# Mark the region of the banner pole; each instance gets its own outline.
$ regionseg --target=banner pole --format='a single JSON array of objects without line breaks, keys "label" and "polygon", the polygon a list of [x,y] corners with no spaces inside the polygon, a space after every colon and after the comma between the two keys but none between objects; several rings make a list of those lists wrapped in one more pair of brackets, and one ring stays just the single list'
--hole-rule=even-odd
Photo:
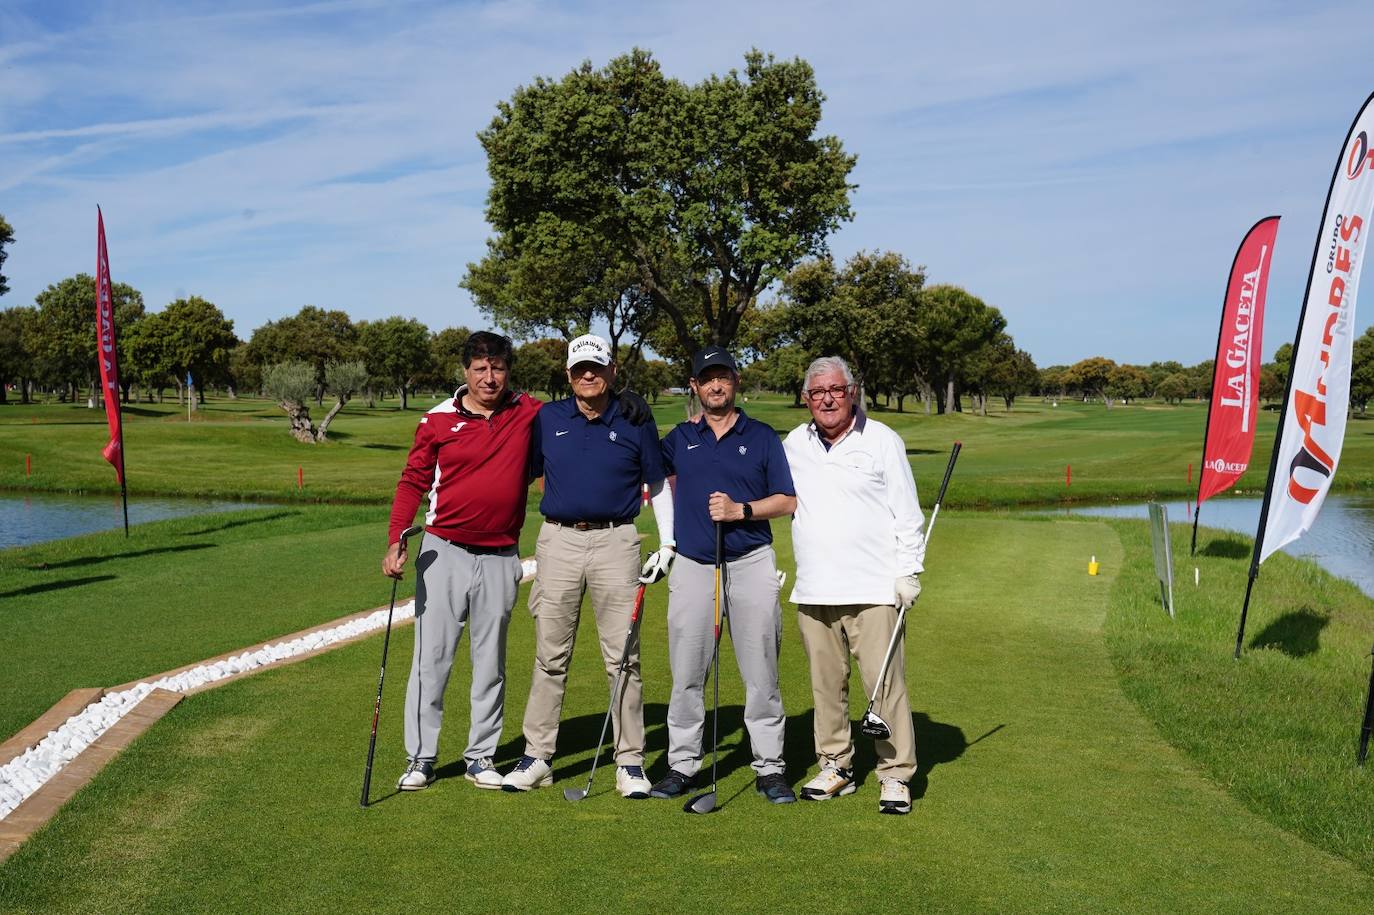
[{"label": "banner pole", "polygon": [[[1368,747],[1371,737],[1374,733],[1374,661],[1372,661],[1370,680],[1357,758],[1357,764],[1363,766],[1367,756]],[[1374,656],[1374,649],[1370,652]]]}]

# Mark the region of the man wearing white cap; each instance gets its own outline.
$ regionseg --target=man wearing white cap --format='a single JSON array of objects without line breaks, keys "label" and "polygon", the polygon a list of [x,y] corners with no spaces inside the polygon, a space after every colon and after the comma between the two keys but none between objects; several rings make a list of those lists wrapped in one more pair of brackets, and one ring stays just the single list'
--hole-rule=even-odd
[{"label": "man wearing white cap", "polygon": [[[620,398],[612,392],[616,368],[608,342],[590,333],[570,342],[566,367],[573,397],[546,405],[538,415],[533,435],[534,476],[544,475],[545,487],[539,510],[545,517],[536,546],[537,572],[529,603],[536,630],[536,660],[524,719],[525,753],[501,785],[507,791],[524,791],[552,784],[552,761],[583,595],[590,590],[608,686],[613,684],[627,640],[640,569],[640,544],[634,521],[640,509],[642,485],[650,486],[662,545],[641,570],[647,580],[657,580],[667,572],[673,557],[671,493],[667,488],[657,432],[652,422],[636,426],[623,414]],[[618,791],[627,798],[647,798],[652,786],[643,773],[645,741],[638,645],[631,646],[625,682],[612,707]]]}]

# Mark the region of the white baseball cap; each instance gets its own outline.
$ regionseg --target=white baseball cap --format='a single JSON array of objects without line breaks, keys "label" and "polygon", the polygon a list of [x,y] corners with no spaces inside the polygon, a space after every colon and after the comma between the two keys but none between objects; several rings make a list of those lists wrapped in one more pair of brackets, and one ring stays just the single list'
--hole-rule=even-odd
[{"label": "white baseball cap", "polygon": [[573,339],[569,344],[567,362],[567,368],[571,368],[579,363],[592,362],[605,367],[610,364],[613,358],[609,344],[602,338],[593,334],[586,334]]}]

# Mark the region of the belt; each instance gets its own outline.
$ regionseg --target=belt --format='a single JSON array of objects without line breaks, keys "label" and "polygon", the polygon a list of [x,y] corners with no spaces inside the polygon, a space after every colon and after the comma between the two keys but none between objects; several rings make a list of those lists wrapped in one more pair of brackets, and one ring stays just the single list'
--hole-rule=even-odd
[{"label": "belt", "polygon": [[580,531],[608,529],[614,527],[633,523],[634,519],[629,518],[601,521],[573,520],[563,520],[545,517],[547,522],[556,526],[571,528]]},{"label": "belt", "polygon": [[488,555],[515,554],[515,545],[501,546],[488,546],[467,544],[434,534],[438,538],[454,546],[476,555]]}]

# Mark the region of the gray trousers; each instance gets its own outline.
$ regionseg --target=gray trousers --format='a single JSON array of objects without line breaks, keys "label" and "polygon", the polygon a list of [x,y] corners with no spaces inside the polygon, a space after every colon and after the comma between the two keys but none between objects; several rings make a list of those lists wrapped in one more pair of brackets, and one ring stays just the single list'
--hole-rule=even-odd
[{"label": "gray trousers", "polygon": [[470,732],[464,758],[470,761],[494,756],[503,726],[507,629],[523,572],[515,546],[493,553],[469,551],[426,532],[415,564],[416,586],[413,660],[405,698],[404,724],[406,752],[413,760],[436,761],[446,688],[463,628],[468,625],[472,668]]},{"label": "gray trousers", "polygon": [[[774,551],[767,545],[726,564],[723,577],[728,611],[728,629],[745,689],[745,723],[754,759],[753,767],[758,775],[782,773],[785,715],[779,688],[778,657],[781,641],[781,612]],[[704,747],[706,679],[712,656],[714,637],[714,567],[679,555],[669,575],[668,631],[673,687],[667,715],[670,767],[688,776],[699,771],[709,747]]]}]

